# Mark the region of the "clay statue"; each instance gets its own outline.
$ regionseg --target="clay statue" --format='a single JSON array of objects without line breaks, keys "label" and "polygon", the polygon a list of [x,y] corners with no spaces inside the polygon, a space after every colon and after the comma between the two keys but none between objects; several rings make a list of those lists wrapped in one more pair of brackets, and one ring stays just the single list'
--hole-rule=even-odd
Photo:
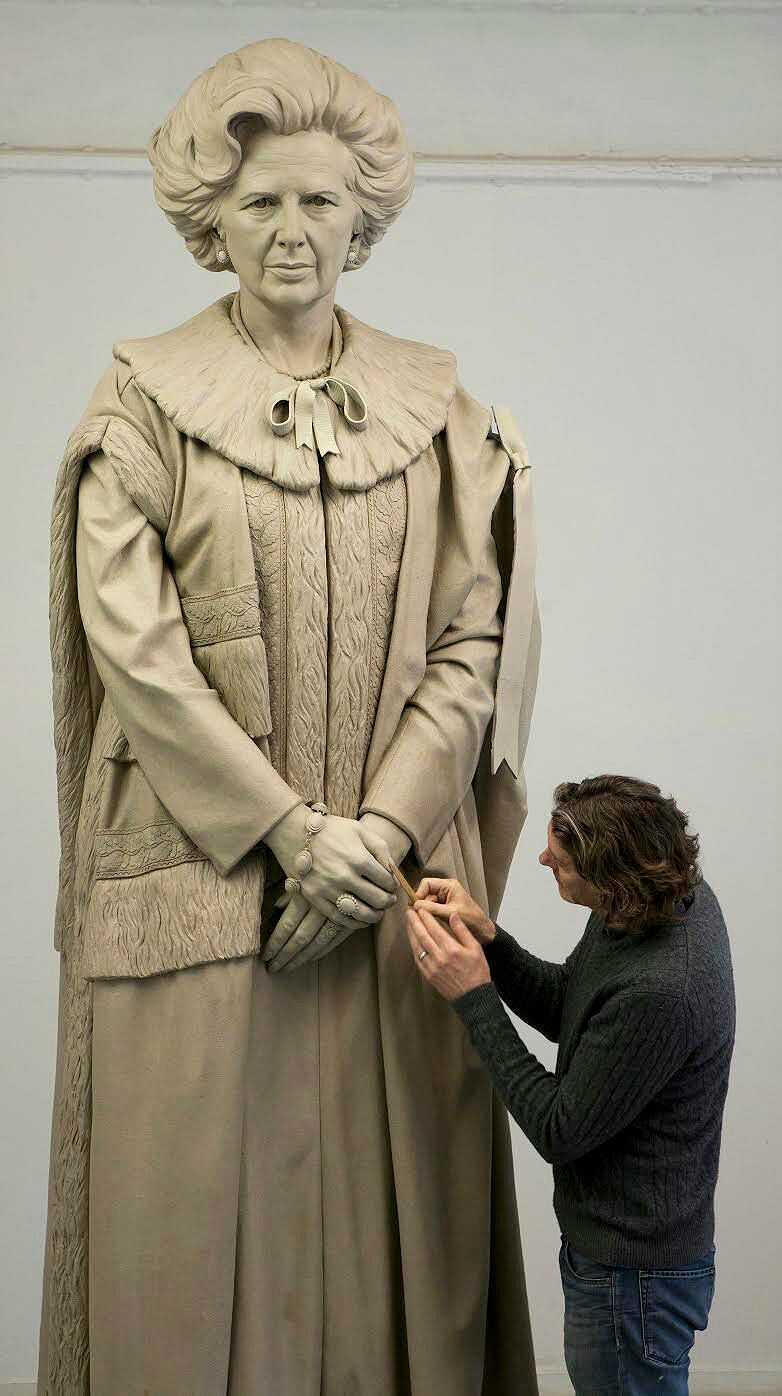
[{"label": "clay statue", "polygon": [[333,60],[286,40],[266,40],[229,55],[194,81],[149,142],[156,199],[201,267],[235,273],[239,286],[169,333],[121,342],[65,452],[53,509],[51,602],[55,729],[62,852],[56,942],[61,954],[61,993],[38,1396],[440,1396],[518,1396],[536,1391],[507,1122],[456,1015],[418,979],[402,929],[406,902],[390,869],[392,859],[415,887],[424,873],[458,877],[489,912],[497,909],[526,808],[522,769],[539,656],[528,460],[509,413],[484,409],[460,387],[451,353],[374,330],[334,303],[339,275],[360,269],[412,194],[415,170],[394,104]]}]

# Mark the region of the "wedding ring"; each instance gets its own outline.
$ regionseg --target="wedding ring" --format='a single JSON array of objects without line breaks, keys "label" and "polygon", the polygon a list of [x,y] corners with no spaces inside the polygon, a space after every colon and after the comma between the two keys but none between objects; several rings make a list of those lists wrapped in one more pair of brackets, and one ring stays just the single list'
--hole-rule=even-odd
[{"label": "wedding ring", "polygon": [[419,961],[424,959],[427,956],[428,952],[426,949],[422,949],[422,950],[418,956]]},{"label": "wedding ring", "polygon": [[338,911],[344,916],[354,919],[358,919],[359,905],[357,900],[352,894],[346,893],[342,893],[337,897],[335,905]]}]

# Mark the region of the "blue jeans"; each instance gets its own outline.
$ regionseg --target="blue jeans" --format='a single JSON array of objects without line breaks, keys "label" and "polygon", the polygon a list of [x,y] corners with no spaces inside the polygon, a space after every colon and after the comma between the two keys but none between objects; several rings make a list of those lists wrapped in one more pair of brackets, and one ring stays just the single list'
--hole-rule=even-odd
[{"label": "blue jeans", "polygon": [[680,1396],[688,1393],[689,1354],[696,1332],[706,1328],[715,1285],[714,1248],[697,1262],[658,1269],[635,1269],[608,1266],[592,1260],[577,1251],[563,1238],[560,1253],[560,1268],[565,1300],[565,1360],[577,1396]]}]

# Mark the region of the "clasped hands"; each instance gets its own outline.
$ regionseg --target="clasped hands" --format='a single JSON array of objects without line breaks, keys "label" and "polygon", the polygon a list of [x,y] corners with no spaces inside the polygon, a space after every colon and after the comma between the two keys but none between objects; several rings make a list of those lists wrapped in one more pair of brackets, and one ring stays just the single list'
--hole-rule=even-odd
[{"label": "clasped hands", "polygon": [[[332,951],[357,930],[376,923],[397,900],[398,886],[388,866],[390,858],[401,863],[411,842],[401,829],[379,816],[367,813],[357,820],[329,814],[312,841],[313,866],[305,876],[301,893],[283,893],[276,905],[284,909],[262,953],[270,973],[293,970]],[[266,841],[286,875],[295,874],[295,858],[305,842],[308,807],[299,804],[266,835]],[[348,917],[337,909],[337,898],[346,893],[356,900],[355,915]]]},{"label": "clasped hands", "polygon": [[[409,849],[409,838],[392,822],[369,813],[356,820],[329,814],[315,838],[316,856],[306,878],[306,892],[284,893],[277,904],[283,911],[262,953],[270,972],[291,971],[332,951],[357,930],[378,922],[398,898],[397,884],[388,867],[390,858],[399,864]],[[482,946],[494,939],[497,928],[457,879],[423,878],[416,892],[416,904],[406,912],[406,931],[419,973],[448,1002],[491,979]],[[304,844],[308,806],[299,804],[265,838],[287,875],[294,872],[296,854]],[[337,909],[337,897],[347,892],[356,900],[355,916],[347,917]]]}]

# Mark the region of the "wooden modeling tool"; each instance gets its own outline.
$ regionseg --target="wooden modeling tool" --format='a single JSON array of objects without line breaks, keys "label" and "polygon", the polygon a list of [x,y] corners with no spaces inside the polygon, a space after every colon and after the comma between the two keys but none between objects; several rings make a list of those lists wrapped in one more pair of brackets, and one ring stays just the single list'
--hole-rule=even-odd
[{"label": "wooden modeling tool", "polygon": [[393,860],[389,860],[389,868],[407,896],[412,907],[416,900],[416,895],[413,889]]}]

